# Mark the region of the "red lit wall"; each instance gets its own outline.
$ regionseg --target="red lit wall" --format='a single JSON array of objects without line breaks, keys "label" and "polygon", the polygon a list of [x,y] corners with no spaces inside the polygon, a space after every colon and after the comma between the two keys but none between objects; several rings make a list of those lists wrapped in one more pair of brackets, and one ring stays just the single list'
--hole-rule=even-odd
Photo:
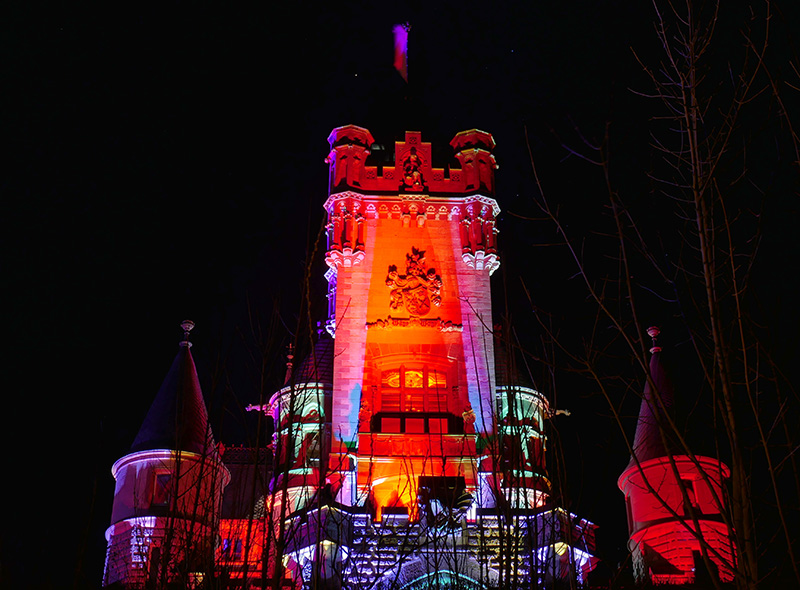
[{"label": "red lit wall", "polygon": [[[722,518],[725,502],[723,482],[729,475],[728,468],[718,460],[700,456],[695,457],[696,462],[685,456],[674,456],[674,466],[666,456],[643,462],[640,469],[634,464],[621,475],[618,486],[625,494],[631,534],[629,545],[634,555],[650,565],[650,576],[654,583],[688,583],[694,581],[695,562],[693,552],[701,552],[700,536],[707,546],[708,556],[718,570],[721,581],[732,581],[735,557],[727,527]],[[687,491],[685,498],[681,486]]]}]

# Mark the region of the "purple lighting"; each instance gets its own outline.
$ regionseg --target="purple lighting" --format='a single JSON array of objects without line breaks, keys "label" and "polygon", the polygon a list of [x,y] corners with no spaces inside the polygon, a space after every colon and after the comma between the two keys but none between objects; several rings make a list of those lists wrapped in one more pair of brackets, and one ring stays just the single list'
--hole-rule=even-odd
[{"label": "purple lighting", "polygon": [[394,41],[394,66],[406,82],[408,81],[408,33],[410,30],[410,25],[406,23],[394,25],[393,29]]}]

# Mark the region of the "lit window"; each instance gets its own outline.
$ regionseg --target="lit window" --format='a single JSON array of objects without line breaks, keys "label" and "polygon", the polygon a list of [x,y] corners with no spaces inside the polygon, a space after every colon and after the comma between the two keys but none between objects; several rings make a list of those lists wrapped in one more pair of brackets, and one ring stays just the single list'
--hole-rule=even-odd
[{"label": "lit window", "polygon": [[428,388],[446,388],[446,377],[443,373],[435,371],[430,371],[428,374]]},{"label": "lit window", "polygon": [[387,412],[397,412],[401,411],[401,399],[399,391],[387,391],[383,390],[381,397],[381,410]]},{"label": "lit window", "polygon": [[405,371],[405,377],[404,382],[406,388],[422,389],[424,381],[423,380],[423,371],[420,369],[411,369]]},{"label": "lit window", "polygon": [[385,388],[400,388],[400,370],[393,370],[391,371],[385,371],[382,376],[382,381],[381,385]]},{"label": "lit window", "polygon": [[448,398],[446,388],[447,382],[446,375],[442,372],[424,367],[409,367],[401,366],[400,368],[383,372],[381,378],[380,411],[387,412],[448,412],[447,403]]}]

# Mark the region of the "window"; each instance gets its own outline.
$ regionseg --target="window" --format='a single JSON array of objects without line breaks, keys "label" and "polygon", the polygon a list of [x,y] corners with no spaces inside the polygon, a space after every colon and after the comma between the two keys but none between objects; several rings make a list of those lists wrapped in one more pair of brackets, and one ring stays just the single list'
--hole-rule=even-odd
[{"label": "window", "polygon": [[695,511],[700,512],[699,505],[697,501],[695,488],[693,480],[681,478],[681,481],[686,492],[686,496],[688,499],[688,505],[684,499],[684,515],[689,516]]},{"label": "window", "polygon": [[371,420],[371,431],[377,433],[434,434],[438,435],[451,434],[464,434],[464,421],[462,417],[440,412],[436,413],[396,412],[378,412]]},{"label": "window", "polygon": [[154,481],[153,495],[151,505],[156,506],[168,506],[172,491],[173,481],[172,474],[168,472],[157,472]]},{"label": "window", "polygon": [[447,412],[447,389],[446,376],[443,372],[425,367],[409,367],[401,366],[400,368],[383,372],[381,378],[380,411],[387,412]]}]

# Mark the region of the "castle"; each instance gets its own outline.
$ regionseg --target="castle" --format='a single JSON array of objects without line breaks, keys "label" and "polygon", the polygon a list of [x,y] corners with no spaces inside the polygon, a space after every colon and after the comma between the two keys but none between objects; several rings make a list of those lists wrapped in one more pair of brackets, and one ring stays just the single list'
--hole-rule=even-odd
[{"label": "castle", "polygon": [[[547,421],[551,414],[546,395],[532,388],[513,371],[513,359],[497,343],[492,326],[491,276],[497,266],[494,138],[479,129],[458,133],[451,142],[459,168],[433,168],[431,145],[416,131],[395,144],[393,166],[372,166],[368,161],[373,140],[369,130],[348,124],[330,133],[327,211],[328,320],[310,355],[288,373],[285,385],[263,406],[250,407],[274,420],[274,440],[260,448],[223,450],[212,435],[190,348],[191,322],[184,322],[185,339],[129,453],[113,464],[116,487],[103,584],[127,588],[317,588],[344,589],[501,588],[583,586],[598,560],[594,555],[594,525],[553,503],[545,459]],[[627,470],[619,482],[627,497],[640,506],[643,493],[629,488],[638,474]]]}]

